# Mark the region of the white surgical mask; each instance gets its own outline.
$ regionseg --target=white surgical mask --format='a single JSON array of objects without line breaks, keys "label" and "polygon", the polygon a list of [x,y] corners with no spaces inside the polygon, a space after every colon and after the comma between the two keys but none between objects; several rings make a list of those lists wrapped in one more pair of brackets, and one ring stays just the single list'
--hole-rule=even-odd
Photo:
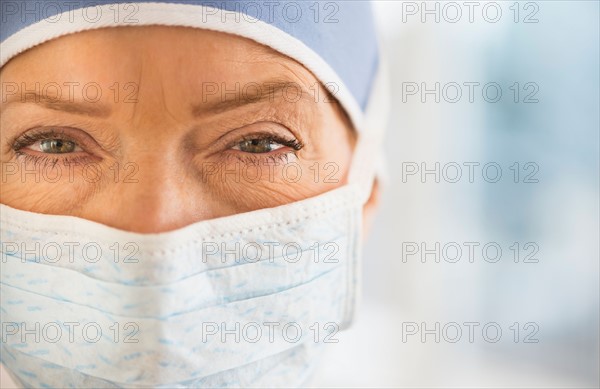
[{"label": "white surgical mask", "polygon": [[360,243],[362,201],[358,188],[350,185],[292,204],[197,223],[175,231],[151,235],[126,232],[76,217],[35,214],[1,206],[2,271],[1,275],[2,361],[22,385],[28,387],[199,387],[298,386],[308,377],[319,346],[336,340],[336,333],[350,322],[354,308]]}]

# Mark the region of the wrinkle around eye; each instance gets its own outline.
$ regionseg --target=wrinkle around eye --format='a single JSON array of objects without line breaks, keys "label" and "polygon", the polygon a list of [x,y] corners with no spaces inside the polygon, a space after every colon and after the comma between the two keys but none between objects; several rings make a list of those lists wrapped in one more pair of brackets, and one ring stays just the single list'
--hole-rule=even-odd
[{"label": "wrinkle around eye", "polygon": [[221,182],[222,185],[215,189],[219,197],[224,200],[237,207],[237,212],[245,212],[257,209],[273,207],[301,200],[315,194],[318,190],[319,184],[314,182],[291,184],[281,181],[272,182],[261,180],[255,183],[249,185],[237,184],[230,180],[230,181]]}]

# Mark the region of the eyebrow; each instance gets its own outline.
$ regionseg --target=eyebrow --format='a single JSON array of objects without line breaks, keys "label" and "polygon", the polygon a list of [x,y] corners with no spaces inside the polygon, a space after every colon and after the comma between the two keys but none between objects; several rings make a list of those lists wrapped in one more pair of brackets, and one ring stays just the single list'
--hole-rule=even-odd
[{"label": "eyebrow", "polygon": [[[193,105],[191,109],[193,117],[200,117],[210,113],[220,113],[230,111],[245,106],[267,102],[274,102],[279,93],[279,98],[291,102],[309,101],[314,103],[312,96],[305,87],[298,83],[287,81],[274,80],[260,83],[249,83],[239,90],[222,90],[224,83],[217,84],[218,88],[216,92],[210,94],[219,98]],[[16,103],[32,103],[48,109],[86,116],[105,118],[110,116],[112,112],[110,106],[97,102],[82,102],[66,100],[34,93],[28,93],[24,95],[10,95],[3,104],[0,113],[10,106]],[[247,93],[243,93],[244,87],[253,85],[247,88]],[[283,97],[285,93],[289,93],[289,97]],[[258,90],[260,93],[249,92]],[[205,98],[203,89],[203,100]]]},{"label": "eyebrow", "polygon": [[[314,102],[311,95],[306,88],[299,83],[288,81],[273,80],[260,83],[255,82],[246,84],[238,89],[236,83],[236,90],[221,89],[226,85],[223,83],[210,83],[218,86],[217,90],[210,93],[211,96],[218,97],[210,101],[206,101],[207,96],[204,95],[204,85],[202,89],[204,101],[200,104],[196,104],[192,105],[192,113],[195,117],[199,117],[209,113],[220,113],[229,111],[246,106],[256,104],[276,101],[276,99],[297,103],[301,101],[309,102]],[[287,97],[283,97],[285,92]]]},{"label": "eyebrow", "polygon": [[59,98],[52,97],[35,93],[28,93],[24,95],[12,95],[6,98],[6,102],[3,102],[1,112],[3,112],[7,107],[16,103],[31,103],[42,106],[47,109],[66,112],[81,115],[106,118],[111,115],[111,111],[110,107],[98,102],[82,102],[66,100],[62,100]]}]

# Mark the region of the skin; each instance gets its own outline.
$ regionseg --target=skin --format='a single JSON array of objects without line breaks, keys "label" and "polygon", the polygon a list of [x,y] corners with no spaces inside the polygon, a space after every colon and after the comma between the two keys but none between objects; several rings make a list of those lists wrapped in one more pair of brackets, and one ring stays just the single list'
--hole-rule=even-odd
[{"label": "skin", "polygon": [[[87,31],[54,39],[27,51],[10,60],[1,70],[2,96],[0,108],[0,159],[2,163],[0,202],[15,208],[33,212],[76,216],[128,231],[150,233],[169,231],[200,221],[284,204],[318,195],[345,184],[356,136],[343,111],[309,71],[297,62],[253,41],[223,33],[189,28],[151,26],[112,28]],[[364,211],[368,222],[376,204],[378,192],[376,186]]]}]

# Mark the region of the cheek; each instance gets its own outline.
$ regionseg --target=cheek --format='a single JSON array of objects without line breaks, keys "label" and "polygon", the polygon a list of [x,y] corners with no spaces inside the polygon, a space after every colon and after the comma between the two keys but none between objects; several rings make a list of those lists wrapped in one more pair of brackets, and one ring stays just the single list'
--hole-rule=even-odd
[{"label": "cheek", "polygon": [[214,194],[228,209],[232,209],[236,212],[245,212],[262,208],[273,207],[308,198],[332,189],[332,184],[341,181],[337,179],[324,180],[324,175],[322,174],[324,161],[307,161],[300,160],[296,161],[265,166],[253,165],[246,165],[242,163],[226,164],[216,169],[211,169],[211,175],[203,177],[207,191]]},{"label": "cheek", "polygon": [[345,127],[334,128],[329,134],[324,134],[318,142],[318,152],[314,153],[311,158],[301,157],[296,160],[274,166],[260,166],[239,164],[225,165],[211,172],[210,177],[203,177],[211,193],[217,193],[222,202],[237,212],[245,212],[263,208],[273,207],[313,197],[339,187],[346,183],[352,157],[352,144]]},{"label": "cheek", "polygon": [[0,203],[19,209],[33,212],[59,214],[72,214],[73,210],[85,201],[86,193],[90,193],[90,184],[85,182],[70,180],[67,172],[62,172],[55,168],[40,169],[17,163],[9,162],[2,162],[2,183],[0,191]]}]

